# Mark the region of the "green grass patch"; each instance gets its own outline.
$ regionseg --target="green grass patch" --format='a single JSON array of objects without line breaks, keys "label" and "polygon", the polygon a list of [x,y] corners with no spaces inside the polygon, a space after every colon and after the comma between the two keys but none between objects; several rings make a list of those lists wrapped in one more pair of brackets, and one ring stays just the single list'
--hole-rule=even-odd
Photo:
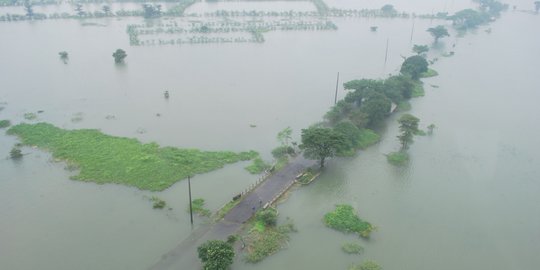
[{"label": "green grass patch", "polygon": [[[204,207],[205,205],[205,200],[201,198],[197,198],[192,201],[192,208],[193,212],[201,216],[205,216],[207,217],[211,216],[212,212],[208,209]],[[189,212],[189,205],[187,211]]]},{"label": "green grass patch", "polygon": [[216,214],[216,216],[215,220],[217,221],[221,219],[233,208],[242,200],[240,199],[236,200],[231,200],[220,209],[218,211]]},{"label": "green grass patch", "polygon": [[161,191],[169,187],[178,181],[185,178],[189,175],[204,173],[221,168],[226,164],[233,163],[243,160],[249,160],[259,155],[254,151],[238,153],[228,151],[218,152],[205,152],[195,149],[182,149],[171,147],[160,147],[155,143],[142,144],[137,139],[110,136],[93,129],[69,130],[64,130],[47,123],[38,123],[36,124],[20,124],[12,127],[8,130],[8,134],[17,135],[25,145],[35,146],[52,152],[54,158],[65,161],[69,164],[75,164],[80,168],[80,172],[73,179],[101,184],[112,183],[136,187],[143,190]]},{"label": "green grass patch", "polygon": [[422,83],[420,82],[416,82],[411,95],[413,98],[416,97],[421,97],[425,95],[425,91]]},{"label": "green grass patch", "polygon": [[398,102],[397,109],[400,112],[405,112],[411,110],[412,106],[411,106],[410,102],[406,101],[403,101],[399,103]]},{"label": "green grass patch", "polygon": [[348,254],[360,254],[364,252],[364,248],[360,245],[356,243],[344,243],[341,248],[343,252],[347,253]]},{"label": "green grass patch", "polygon": [[430,69],[429,67],[428,71],[425,72],[420,74],[420,78],[425,78],[434,77],[439,75],[437,71],[433,69]]},{"label": "green grass patch", "polygon": [[394,152],[387,155],[387,161],[391,164],[397,166],[402,166],[408,163],[409,159],[409,157],[407,153],[405,152],[399,151],[401,152]]},{"label": "green grass patch", "polygon": [[303,184],[307,184],[317,175],[318,171],[313,170],[312,168],[307,168],[297,180],[299,182]]},{"label": "green grass patch", "polygon": [[6,128],[10,126],[11,124],[12,123],[8,120],[0,120],[0,128]]},{"label": "green grass patch", "polygon": [[328,213],[324,216],[324,221],[327,226],[333,229],[346,233],[356,233],[360,236],[364,238],[369,238],[370,234],[375,228],[368,222],[362,220],[355,214],[352,206],[342,204],[344,205],[336,205],[336,209],[332,212]]},{"label": "green grass patch", "polygon": [[253,159],[252,163],[249,166],[245,167],[246,170],[252,174],[259,174],[270,168],[270,165],[266,163],[259,157]]},{"label": "green grass patch", "polygon": [[370,129],[362,129],[359,137],[358,144],[358,145],[360,149],[364,149],[368,147],[377,143],[380,139],[380,135],[378,134],[374,131]]},{"label": "green grass patch", "polygon": [[[289,233],[297,231],[289,218],[287,223],[279,226],[271,225],[265,220],[260,218],[259,214],[252,222],[251,228],[245,238],[246,246],[244,259],[248,262],[252,263],[256,263],[277,252],[286,246],[289,239]],[[276,211],[271,208],[263,211]]]}]

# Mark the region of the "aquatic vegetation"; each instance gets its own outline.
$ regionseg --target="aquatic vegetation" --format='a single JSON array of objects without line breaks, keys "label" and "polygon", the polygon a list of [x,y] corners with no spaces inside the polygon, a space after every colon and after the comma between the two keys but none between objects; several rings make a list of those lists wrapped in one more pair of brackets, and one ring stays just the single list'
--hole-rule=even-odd
[{"label": "aquatic vegetation", "polygon": [[391,164],[397,166],[402,166],[408,163],[409,159],[409,157],[407,153],[403,151],[398,151],[400,152],[393,152],[387,155],[387,161]]},{"label": "aquatic vegetation", "polygon": [[[261,215],[257,214],[255,219],[251,224],[251,228],[248,233],[244,238],[246,243],[246,253],[244,259],[250,263],[256,263],[261,261],[265,258],[279,251],[287,245],[289,238],[289,233],[296,232],[294,225],[289,218],[284,225],[277,226],[273,219],[274,215],[272,213],[272,222],[268,223],[266,219],[266,215]],[[263,211],[276,211],[273,209],[267,209]],[[275,212],[276,217],[277,219],[277,212]]]},{"label": "aquatic vegetation", "polygon": [[382,270],[382,267],[375,262],[373,261],[365,261],[364,263],[358,264],[354,264],[349,267],[348,270]]},{"label": "aquatic vegetation", "polygon": [[155,196],[152,196],[150,200],[153,202],[153,208],[156,209],[161,209],[165,208],[166,204],[167,203],[163,200]]},{"label": "aquatic vegetation", "polygon": [[19,159],[23,157],[22,150],[17,147],[13,147],[10,152],[10,155],[11,159]]},{"label": "aquatic vegetation", "polygon": [[430,67],[427,71],[420,74],[420,78],[425,78],[434,77],[439,75],[437,71],[433,69],[430,69]]},{"label": "aquatic vegetation", "polygon": [[0,128],[5,128],[10,126],[11,124],[12,123],[8,120],[0,120]]},{"label": "aquatic vegetation", "polygon": [[190,175],[203,173],[218,169],[227,164],[255,158],[258,154],[254,151],[237,153],[227,151],[219,152],[205,152],[195,149],[183,149],[171,147],[161,147],[155,143],[142,144],[135,139],[106,135],[97,130],[88,129],[74,130],[64,130],[47,123],[40,123],[36,124],[20,124],[12,127],[8,130],[8,134],[19,136],[23,144],[34,146],[52,152],[54,158],[78,165],[81,169],[78,175],[72,177],[73,179],[101,184],[112,183],[136,187],[143,190],[161,191]]},{"label": "aquatic vegetation", "polygon": [[425,95],[425,91],[422,82],[416,82],[413,89],[412,93],[412,97],[414,98],[417,97],[421,97]]},{"label": "aquatic vegetation", "polygon": [[352,206],[343,204],[341,205],[336,205],[336,209],[329,213],[325,214],[324,219],[324,223],[329,227],[336,230],[346,233],[356,233],[360,236],[364,238],[369,238],[370,234],[375,228],[368,222],[362,220],[355,214]]},{"label": "aquatic vegetation", "polygon": [[[194,212],[201,216],[204,216],[208,217],[212,214],[210,210],[205,208],[205,200],[201,198],[197,198],[192,201],[192,208],[193,212]],[[189,205],[187,211],[189,212]]]},{"label": "aquatic vegetation", "polygon": [[123,63],[125,58],[127,57],[127,55],[125,51],[121,49],[117,49],[112,55],[115,61],[115,63],[120,64],[118,63]]},{"label": "aquatic vegetation", "polygon": [[356,243],[344,243],[341,248],[343,252],[347,253],[348,254],[360,254],[364,252],[364,248],[360,245]]},{"label": "aquatic vegetation", "polygon": [[23,117],[25,118],[23,119],[29,120],[33,120],[37,119],[37,114],[35,113],[25,113]]},{"label": "aquatic vegetation", "polygon": [[245,167],[246,170],[252,174],[259,174],[270,168],[271,166],[263,161],[260,157],[256,157],[258,158],[253,159],[252,164],[248,165],[250,166]]}]

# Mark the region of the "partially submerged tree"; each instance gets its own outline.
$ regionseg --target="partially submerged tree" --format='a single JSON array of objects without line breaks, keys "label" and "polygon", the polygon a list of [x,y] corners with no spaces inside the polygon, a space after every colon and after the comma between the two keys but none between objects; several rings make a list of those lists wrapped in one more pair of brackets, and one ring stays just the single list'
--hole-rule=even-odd
[{"label": "partially submerged tree", "polygon": [[234,250],[232,246],[226,242],[219,240],[209,240],[197,248],[198,256],[201,260],[203,264],[203,269],[208,270],[226,270],[233,263],[233,259],[235,255]]},{"label": "partially submerged tree", "polygon": [[157,4],[158,5],[144,4],[142,5],[143,9],[143,14],[144,18],[156,18],[161,16],[162,14],[161,9],[161,5]]},{"label": "partially submerged tree", "polygon": [[428,70],[429,63],[427,61],[424,57],[417,55],[408,58],[404,61],[401,67],[400,71],[402,74],[410,76],[412,79],[417,80],[419,79],[420,75]]},{"label": "partially submerged tree", "polygon": [[397,136],[401,144],[401,149],[406,151],[413,142],[413,138],[415,134],[418,130],[419,119],[414,116],[410,114],[405,114],[400,117],[398,121],[401,134]]},{"label": "partially submerged tree", "polygon": [[277,134],[277,139],[280,143],[281,145],[286,146],[289,144],[289,140],[290,140],[293,138],[291,137],[292,133],[292,129],[289,127],[288,127],[284,129]]},{"label": "partially submerged tree", "polygon": [[103,5],[102,8],[102,10],[107,16],[111,14],[111,10],[110,6],[106,5]]},{"label": "partially submerged tree", "polygon": [[387,4],[382,7],[381,6],[381,11],[385,14],[390,15],[388,14],[393,14],[397,13],[397,12],[394,7],[394,6],[390,4]]},{"label": "partially submerged tree", "polygon": [[117,49],[112,55],[114,57],[115,63],[123,63],[125,58],[127,57],[127,55],[125,51],[121,49]]},{"label": "partially submerged tree", "polygon": [[449,35],[448,31],[444,26],[440,25],[433,28],[429,28],[427,31],[433,36],[435,40],[434,42],[437,43],[439,39]]},{"label": "partially submerged tree", "polygon": [[68,52],[64,51],[60,51],[62,52],[59,52],[60,59],[65,63],[63,64],[67,64],[67,62],[69,58]]},{"label": "partially submerged tree", "polygon": [[346,140],[344,136],[330,128],[310,127],[310,128],[302,130],[302,143],[299,147],[304,150],[304,157],[311,159],[316,159],[320,161],[320,167],[324,167],[325,160],[326,158],[335,156],[340,150],[346,147]]},{"label": "partially submerged tree", "polygon": [[82,4],[78,3],[76,3],[75,6],[75,10],[77,14],[77,15],[81,17],[85,15],[85,10],[84,12]]},{"label": "partially submerged tree", "polygon": [[24,3],[24,7],[26,14],[27,17],[29,18],[33,18],[34,14],[35,14],[33,8],[33,3],[30,1],[25,1]]},{"label": "partially submerged tree", "polygon": [[415,44],[412,49],[417,55],[421,55],[428,52],[429,51],[429,47],[426,45],[419,45]]}]

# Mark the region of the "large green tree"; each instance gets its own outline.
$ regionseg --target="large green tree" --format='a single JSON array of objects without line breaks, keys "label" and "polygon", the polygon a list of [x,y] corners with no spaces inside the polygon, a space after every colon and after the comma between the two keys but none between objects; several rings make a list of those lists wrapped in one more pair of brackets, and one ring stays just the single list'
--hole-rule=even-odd
[{"label": "large green tree", "polygon": [[231,245],[223,241],[219,240],[210,240],[198,247],[198,257],[202,260],[204,270],[224,270],[228,269],[233,262],[233,259],[235,255],[234,251]]},{"label": "large green tree", "polygon": [[444,26],[440,25],[433,28],[429,28],[427,31],[434,37],[435,41],[435,43],[437,43],[439,39],[449,35],[448,31]]},{"label": "large green tree", "polygon": [[362,112],[366,113],[368,115],[369,121],[368,125],[372,126],[375,125],[381,121],[390,113],[391,107],[391,102],[384,94],[373,92],[368,94],[361,108]]},{"label": "large green tree", "polygon": [[415,80],[419,79],[420,75],[428,70],[429,63],[427,61],[424,57],[417,55],[409,57],[403,62],[400,71],[402,74],[410,76],[411,78]]},{"label": "large green tree", "polygon": [[302,131],[301,137],[302,143],[299,147],[304,150],[304,157],[311,159],[316,159],[320,161],[320,167],[324,167],[325,160],[326,158],[335,156],[340,150],[347,147],[346,138],[340,133],[330,128],[311,127]]},{"label": "large green tree", "polygon": [[410,114],[404,114],[398,119],[399,127],[401,134],[397,136],[401,144],[401,149],[406,151],[413,142],[413,138],[415,134],[418,130],[419,119],[414,116]]},{"label": "large green tree", "polygon": [[114,57],[115,63],[123,63],[125,58],[127,57],[127,55],[125,51],[121,49],[117,49],[112,55]]}]

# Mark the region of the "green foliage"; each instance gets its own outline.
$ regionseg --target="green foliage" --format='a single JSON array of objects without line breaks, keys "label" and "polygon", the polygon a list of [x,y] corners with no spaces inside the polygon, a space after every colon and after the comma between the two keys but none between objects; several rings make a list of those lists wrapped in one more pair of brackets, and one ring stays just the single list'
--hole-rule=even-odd
[{"label": "green foliage", "polygon": [[294,147],[283,145],[275,148],[271,151],[272,155],[275,159],[279,159],[288,155],[294,155],[295,153]]},{"label": "green foliage", "polygon": [[236,235],[229,235],[227,238],[226,242],[231,245],[232,245],[238,240],[238,236]]},{"label": "green foliage", "polygon": [[475,28],[480,25],[487,23],[490,19],[490,15],[485,12],[481,12],[471,9],[465,9],[455,13],[455,14],[449,17],[453,22],[454,27],[460,30],[465,30]]},{"label": "green foliage", "polygon": [[[208,217],[212,214],[210,210],[205,208],[205,200],[201,198],[197,198],[192,201],[192,211],[199,215]],[[189,212],[189,205],[187,211]]]},{"label": "green foliage", "polygon": [[233,247],[229,244],[223,241],[217,240],[209,240],[197,248],[198,256],[201,260],[203,264],[203,269],[208,270],[224,270],[228,269],[233,262],[233,259],[235,255]]},{"label": "green foliage", "polygon": [[341,134],[330,128],[326,128],[310,127],[310,128],[302,130],[302,143],[300,146],[304,151],[305,158],[316,159],[320,160],[320,166],[324,168],[324,162],[326,158],[335,156],[340,150],[346,148],[346,141],[345,137]]},{"label": "green foliage", "polygon": [[253,159],[252,163],[249,166],[245,167],[246,170],[252,174],[259,174],[270,168],[270,165],[266,163],[259,157]]},{"label": "green foliage", "polygon": [[421,55],[428,52],[429,51],[429,47],[426,45],[419,45],[415,44],[413,47],[412,51],[416,53],[417,55]]},{"label": "green foliage", "polygon": [[369,122],[368,126],[373,126],[379,123],[390,113],[391,107],[391,101],[383,94],[377,93],[373,93],[367,97],[361,109],[365,113],[369,116]]},{"label": "green foliage", "polygon": [[247,246],[247,253],[245,257],[245,261],[252,263],[256,263],[282,249],[285,244],[289,238],[287,234],[282,233],[275,229],[267,229],[262,232],[255,230],[251,230],[246,238]]},{"label": "green foliage", "polygon": [[413,142],[413,138],[415,134],[418,130],[419,119],[414,116],[410,114],[404,114],[398,119],[399,127],[401,134],[397,136],[400,142],[402,147],[400,148],[403,150],[407,150],[412,142]]},{"label": "green foliage", "polygon": [[443,26],[441,25],[439,25],[433,28],[429,28],[427,31],[435,38],[435,43],[437,43],[439,39],[444,37],[446,36],[450,36],[447,29]]},{"label": "green foliage", "polygon": [[368,129],[363,129],[361,130],[360,131],[360,135],[358,141],[358,146],[360,149],[364,149],[376,143],[380,140],[380,135],[375,132],[375,131]]},{"label": "green foliage", "polygon": [[393,14],[397,13],[397,12],[394,7],[393,5],[387,4],[385,5],[381,8],[381,11],[386,14]]},{"label": "green foliage", "polygon": [[77,180],[101,183],[113,183],[133,186],[143,190],[161,191],[189,175],[209,172],[222,167],[226,164],[255,158],[258,154],[254,151],[238,153],[230,152],[205,152],[195,149],[182,149],[171,147],[161,147],[154,143],[143,144],[135,139],[116,137],[104,134],[97,130],[84,129],[80,130],[64,130],[47,123],[40,123],[36,124],[20,124],[12,127],[8,130],[8,134],[19,136],[23,144],[35,146],[52,152],[54,158],[67,161],[81,167],[80,173],[73,178]]},{"label": "green foliage", "polygon": [[326,3],[322,0],[311,0],[315,6],[320,16],[321,15],[325,15],[329,12],[329,8]]},{"label": "green foliage", "polygon": [[162,209],[166,206],[166,202],[163,200],[155,196],[153,196],[152,195],[151,200],[153,203],[153,208],[156,209]]},{"label": "green foliage", "polygon": [[410,76],[411,78],[415,80],[419,79],[420,75],[423,73],[428,71],[428,66],[429,64],[425,58],[421,56],[417,55],[409,57],[403,62],[400,71],[402,74]]},{"label": "green foliage", "polygon": [[33,113],[25,113],[23,117],[25,118],[23,119],[29,120],[33,120],[37,119],[37,114]]},{"label": "green foliage", "polygon": [[399,151],[401,152],[393,152],[387,155],[387,161],[391,164],[397,166],[402,166],[408,163],[409,159],[409,157],[407,153],[403,151]]},{"label": "green foliage", "polygon": [[5,128],[10,126],[11,124],[12,123],[8,120],[0,120],[0,128]]},{"label": "green foliage", "polygon": [[399,112],[403,112],[411,110],[412,106],[411,106],[410,102],[406,101],[403,101],[399,103],[398,102],[397,109]]},{"label": "green foliage", "polygon": [[420,74],[420,78],[426,78],[438,76],[438,72],[435,70],[433,69],[429,69],[425,72]]},{"label": "green foliage", "polygon": [[257,220],[262,222],[267,226],[275,226],[277,223],[277,217],[278,215],[276,210],[272,208],[267,208],[267,209],[257,212],[256,217]]},{"label": "green foliage", "polygon": [[365,261],[365,262],[361,264],[352,265],[347,269],[350,270],[382,270],[382,267],[377,264],[376,262],[372,261]]},{"label": "green foliage", "polygon": [[122,49],[118,49],[111,55],[114,57],[115,63],[123,63],[125,58],[127,57],[127,53],[123,50]]},{"label": "green foliage", "polygon": [[156,18],[161,16],[162,14],[161,9],[161,5],[157,4],[156,5],[146,4],[146,3],[142,5],[143,11],[143,17],[146,18]]},{"label": "green foliage", "polygon": [[22,151],[18,148],[17,147],[13,147],[10,152],[10,157],[13,159],[19,159],[23,157]]},{"label": "green foliage", "polygon": [[375,228],[369,223],[360,219],[354,212],[353,206],[342,204],[344,205],[336,205],[336,209],[332,212],[325,214],[324,219],[325,224],[329,227],[336,230],[346,233],[358,233],[361,237],[368,238],[370,234]]},{"label": "green foliage", "polygon": [[289,144],[289,140],[293,139],[292,138],[291,136],[293,131],[292,130],[290,127],[288,127],[284,129],[277,134],[277,139],[280,143],[281,145],[285,146]]},{"label": "green foliage", "polygon": [[412,97],[421,97],[425,95],[425,91],[422,82],[416,82],[412,92]]},{"label": "green foliage", "polygon": [[360,254],[364,252],[364,248],[360,245],[356,243],[344,243],[341,248],[343,252],[347,253],[348,254]]},{"label": "green foliage", "polygon": [[360,110],[355,110],[349,115],[349,119],[357,128],[362,129],[366,127],[368,125],[369,121],[369,115],[366,113]]}]

